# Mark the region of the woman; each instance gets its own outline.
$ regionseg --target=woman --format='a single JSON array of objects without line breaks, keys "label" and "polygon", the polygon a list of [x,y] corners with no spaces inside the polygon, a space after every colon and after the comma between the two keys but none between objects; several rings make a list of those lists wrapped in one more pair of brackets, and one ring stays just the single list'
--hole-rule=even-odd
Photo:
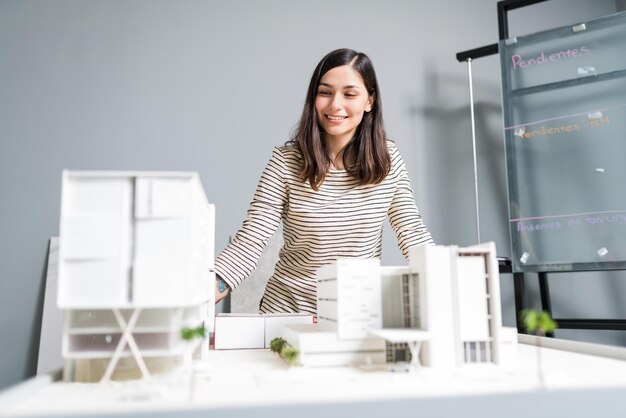
[{"label": "woman", "polygon": [[367,55],[348,49],[338,49],[325,56],[316,67],[310,82],[301,118],[292,138],[285,146],[276,148],[263,173],[242,227],[228,246],[216,259],[216,300],[221,300],[254,270],[269,238],[273,235],[282,219],[284,240],[274,272],[267,284],[260,306],[260,312],[299,312],[316,313],[316,269],[339,258],[379,258],[381,254],[383,223],[388,216],[405,258],[411,245],[432,244],[432,238],[423,224],[413,197],[405,165],[394,144],[387,139],[383,125],[381,100],[374,68]]}]

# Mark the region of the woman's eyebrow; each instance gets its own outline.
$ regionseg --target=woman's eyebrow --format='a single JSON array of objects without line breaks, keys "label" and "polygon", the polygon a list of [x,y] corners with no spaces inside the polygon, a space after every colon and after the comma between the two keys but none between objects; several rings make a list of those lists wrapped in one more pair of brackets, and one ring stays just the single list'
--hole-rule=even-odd
[{"label": "woman's eyebrow", "polygon": [[[357,85],[347,85],[342,87],[344,89],[354,89],[352,88],[358,89],[361,87]],[[331,88],[335,87],[334,86],[330,84],[322,82],[320,82],[319,85],[320,86]]]}]

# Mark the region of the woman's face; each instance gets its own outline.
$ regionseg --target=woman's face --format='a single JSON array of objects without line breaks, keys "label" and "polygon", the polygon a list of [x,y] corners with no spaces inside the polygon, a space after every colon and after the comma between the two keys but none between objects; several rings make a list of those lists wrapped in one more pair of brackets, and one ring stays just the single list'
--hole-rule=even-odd
[{"label": "woman's face", "polygon": [[318,122],[325,132],[324,139],[336,141],[347,142],[354,136],[356,130],[363,118],[364,113],[371,110],[374,100],[368,93],[360,75],[348,65],[343,65],[330,70],[322,76],[318,88],[315,102],[315,106]]}]

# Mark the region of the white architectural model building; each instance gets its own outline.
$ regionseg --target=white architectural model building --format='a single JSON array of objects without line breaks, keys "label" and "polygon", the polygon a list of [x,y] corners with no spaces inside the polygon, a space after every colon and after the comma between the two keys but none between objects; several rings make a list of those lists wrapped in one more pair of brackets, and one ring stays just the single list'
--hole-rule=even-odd
[{"label": "white architectural model building", "polygon": [[430,335],[422,351],[422,363],[433,368],[452,370],[464,364],[477,363],[499,363],[500,351],[501,308],[500,303],[499,273],[494,242],[465,248],[453,246],[426,246],[410,248],[409,259],[411,273],[416,274],[420,285],[420,318],[421,328],[428,331]]},{"label": "white architectural model building", "polygon": [[190,342],[181,340],[181,328],[205,326],[212,331],[214,312],[214,206],[208,203],[198,175],[193,173],[151,172],[90,172],[64,171],[62,184],[58,305],[66,313],[63,342],[64,379],[74,381],[91,381],[147,377],[153,372],[169,370],[181,364],[184,357],[193,354],[200,357],[209,345],[200,341]]},{"label": "white architectural model building", "polygon": [[[321,268],[318,273],[318,324],[306,327],[287,327],[283,338],[300,350],[303,365],[347,365],[403,361],[410,360],[415,367],[420,363],[416,355],[422,345],[421,364],[440,370],[453,370],[466,364],[479,363],[509,364],[514,361],[516,348],[516,331],[507,329],[502,333],[498,266],[493,242],[465,248],[454,246],[418,246],[410,249],[408,267],[380,267],[378,260],[343,259]],[[333,340],[334,348],[342,353],[341,359],[326,355],[327,364],[320,360],[310,363],[311,354],[315,354],[317,359],[323,359],[322,340]],[[385,360],[380,357],[375,341],[387,340]],[[357,344],[367,340],[367,344]]]}]

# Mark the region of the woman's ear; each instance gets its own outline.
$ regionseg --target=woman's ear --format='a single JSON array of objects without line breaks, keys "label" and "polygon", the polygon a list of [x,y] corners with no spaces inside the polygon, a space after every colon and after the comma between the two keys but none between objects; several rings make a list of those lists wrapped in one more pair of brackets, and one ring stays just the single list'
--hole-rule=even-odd
[{"label": "woman's ear", "polygon": [[370,95],[368,98],[366,107],[365,108],[365,112],[370,112],[372,109],[375,99],[374,95]]}]

